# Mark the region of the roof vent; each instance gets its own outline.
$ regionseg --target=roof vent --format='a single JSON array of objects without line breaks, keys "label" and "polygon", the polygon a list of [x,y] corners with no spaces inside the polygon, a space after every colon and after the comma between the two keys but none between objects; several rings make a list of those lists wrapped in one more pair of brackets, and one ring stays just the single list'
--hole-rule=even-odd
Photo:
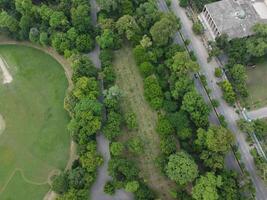
[{"label": "roof vent", "polygon": [[240,19],[245,19],[246,18],[246,14],[244,10],[240,10],[236,12],[236,16]]}]

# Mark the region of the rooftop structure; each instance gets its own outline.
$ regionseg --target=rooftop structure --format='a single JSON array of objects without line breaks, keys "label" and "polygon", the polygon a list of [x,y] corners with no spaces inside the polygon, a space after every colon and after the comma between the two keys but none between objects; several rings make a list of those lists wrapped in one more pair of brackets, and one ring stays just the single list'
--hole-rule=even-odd
[{"label": "rooftop structure", "polygon": [[212,39],[214,39],[224,33],[228,35],[230,39],[235,38],[240,38],[249,36],[253,34],[252,27],[257,23],[267,23],[267,0],[222,0],[217,2],[216,2],[205,5],[203,11],[200,16],[200,18],[205,28],[210,32]]}]

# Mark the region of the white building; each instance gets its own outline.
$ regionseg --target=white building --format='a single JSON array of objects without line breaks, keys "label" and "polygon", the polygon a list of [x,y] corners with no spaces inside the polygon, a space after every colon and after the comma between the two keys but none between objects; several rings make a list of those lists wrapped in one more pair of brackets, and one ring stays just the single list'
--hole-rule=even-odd
[{"label": "white building", "polygon": [[249,36],[253,34],[252,27],[257,23],[267,23],[267,0],[223,0],[216,2],[205,5],[203,10],[199,17],[206,31],[208,31],[210,36],[212,40],[224,33],[228,35],[230,39],[235,38],[240,38]]}]

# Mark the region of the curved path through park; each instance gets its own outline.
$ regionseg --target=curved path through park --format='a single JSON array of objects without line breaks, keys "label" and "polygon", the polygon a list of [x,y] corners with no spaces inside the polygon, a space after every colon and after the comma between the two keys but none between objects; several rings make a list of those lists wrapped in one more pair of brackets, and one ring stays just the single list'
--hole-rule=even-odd
[{"label": "curved path through park", "polygon": [[[102,156],[104,161],[103,165],[98,168],[97,178],[91,189],[91,192],[90,192],[92,200],[133,200],[134,198],[132,194],[124,191],[125,190],[117,190],[115,194],[112,196],[105,194],[103,190],[106,183],[107,182],[112,179],[109,175],[108,172],[108,163],[110,159],[109,141],[105,137],[102,133],[99,133],[96,138],[97,142],[97,149]],[[92,52],[91,51],[88,55],[96,67],[99,69],[101,68],[101,63],[99,58],[100,52],[100,48],[97,44],[95,48]],[[98,25],[97,24],[97,12],[99,11],[99,7],[97,5],[96,0],[90,0],[91,6],[91,18],[94,26]],[[103,92],[103,81],[101,81],[101,89]],[[103,101],[103,97],[100,97],[100,101]]]}]

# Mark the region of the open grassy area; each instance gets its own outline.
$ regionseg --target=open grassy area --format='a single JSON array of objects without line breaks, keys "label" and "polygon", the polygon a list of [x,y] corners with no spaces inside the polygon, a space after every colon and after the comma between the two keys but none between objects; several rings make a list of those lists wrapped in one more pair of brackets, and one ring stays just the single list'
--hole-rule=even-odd
[{"label": "open grassy area", "polygon": [[10,67],[9,70],[13,78],[12,82],[4,85],[0,81],[0,113],[3,117],[6,125],[6,128],[0,137],[0,199],[7,200],[25,199],[30,200],[38,200],[43,198],[49,187],[48,182],[49,176],[58,169],[63,170],[68,160],[70,137],[66,127],[69,120],[67,112],[63,109],[63,101],[68,84],[62,66],[50,56],[37,49],[16,45],[0,45],[0,54]]},{"label": "open grassy area", "polygon": [[247,83],[248,85],[249,97],[245,100],[248,108],[252,110],[262,107],[267,106],[267,62],[263,62],[258,64],[257,64],[255,68],[248,68],[247,71],[248,79]]},{"label": "open grassy area", "polygon": [[144,153],[139,157],[138,162],[142,172],[142,177],[144,177],[150,187],[159,193],[160,198],[166,200],[172,199],[170,195],[170,191],[174,186],[173,182],[172,182],[161,173],[156,166],[155,161],[160,154],[160,141],[158,136],[155,130],[157,119],[157,113],[149,106],[144,97],[143,80],[140,74],[136,65],[133,56],[131,47],[125,47],[115,52],[115,57],[114,66],[117,76],[117,84],[123,93],[123,109],[125,110],[132,109],[136,115],[138,120],[139,128],[137,132],[126,133],[130,137],[136,133],[142,140],[144,144]]}]

